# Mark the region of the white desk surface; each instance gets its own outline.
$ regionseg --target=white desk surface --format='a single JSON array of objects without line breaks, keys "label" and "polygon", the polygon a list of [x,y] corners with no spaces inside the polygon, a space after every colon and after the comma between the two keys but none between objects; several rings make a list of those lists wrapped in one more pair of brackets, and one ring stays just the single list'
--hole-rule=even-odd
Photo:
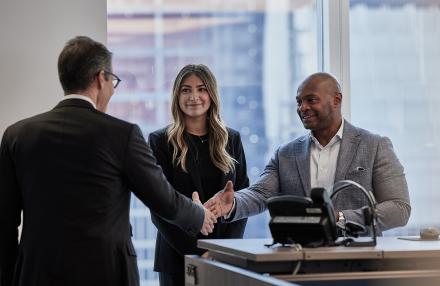
[{"label": "white desk surface", "polygon": [[440,240],[434,241],[411,241],[398,239],[397,237],[378,237],[376,247],[348,247],[342,246],[332,247],[304,248],[298,251],[294,248],[284,247],[273,247],[269,248],[263,245],[272,243],[272,239],[224,239],[198,240],[198,247],[204,249],[214,252],[218,252],[236,256],[254,261],[286,261],[309,260],[334,260],[357,259],[384,259],[397,258],[401,259],[406,258],[440,258]]}]

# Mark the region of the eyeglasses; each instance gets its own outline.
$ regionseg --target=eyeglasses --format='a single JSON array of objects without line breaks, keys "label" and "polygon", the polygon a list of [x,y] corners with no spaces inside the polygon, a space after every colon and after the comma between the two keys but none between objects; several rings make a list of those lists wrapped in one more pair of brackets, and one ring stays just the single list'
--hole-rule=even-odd
[{"label": "eyeglasses", "polygon": [[108,74],[112,76],[112,80],[113,88],[116,88],[122,80],[116,75],[114,73],[104,70],[104,73]]}]

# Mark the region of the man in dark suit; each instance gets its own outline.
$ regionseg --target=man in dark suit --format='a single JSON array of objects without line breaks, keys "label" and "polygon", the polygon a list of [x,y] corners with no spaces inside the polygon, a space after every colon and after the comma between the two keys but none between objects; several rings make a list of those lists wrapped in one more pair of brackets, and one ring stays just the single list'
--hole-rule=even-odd
[{"label": "man in dark suit", "polygon": [[[21,285],[57,285],[139,285],[136,255],[131,241],[129,218],[130,195],[131,191],[154,212],[194,237],[200,231],[206,235],[212,231],[215,218],[209,211],[177,192],[169,185],[137,126],[115,118],[103,113],[120,79],[112,73],[111,54],[105,46],[86,37],[76,37],[68,42],[59,56],[58,63],[59,77],[66,97],[51,111],[18,122],[5,130],[0,149],[0,286]],[[21,211],[23,211],[23,233],[18,247],[18,229],[21,219]]]}]

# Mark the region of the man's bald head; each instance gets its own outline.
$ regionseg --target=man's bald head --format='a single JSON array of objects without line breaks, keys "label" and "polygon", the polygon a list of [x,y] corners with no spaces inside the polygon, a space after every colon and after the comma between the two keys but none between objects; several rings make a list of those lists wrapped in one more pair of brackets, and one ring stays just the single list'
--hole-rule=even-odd
[{"label": "man's bald head", "polygon": [[309,76],[302,82],[298,88],[297,93],[298,94],[302,93],[301,92],[305,87],[310,85],[317,86],[324,83],[331,93],[338,93],[342,95],[342,91],[340,85],[336,79],[336,78],[331,75],[331,74],[323,72],[319,72],[313,74]]},{"label": "man's bald head", "polygon": [[305,128],[311,130],[316,138],[325,146],[338,130],[342,121],[341,107],[342,99],[342,95],[340,86],[337,80],[330,74],[319,72],[311,75],[304,80],[298,88],[296,99],[297,101],[297,112]]}]

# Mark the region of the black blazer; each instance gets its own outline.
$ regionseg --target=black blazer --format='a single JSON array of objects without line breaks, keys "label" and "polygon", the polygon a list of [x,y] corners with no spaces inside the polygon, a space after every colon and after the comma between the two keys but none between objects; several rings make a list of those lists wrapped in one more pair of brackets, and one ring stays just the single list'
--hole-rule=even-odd
[{"label": "black blazer", "polygon": [[[0,148],[0,285],[40,286],[93,285],[140,285],[135,252],[131,241],[129,218],[130,190],[154,212],[172,222],[183,226],[187,232],[195,236],[203,225],[204,212],[202,208],[194,204],[187,198],[174,190],[168,183],[137,126],[112,117],[94,109],[89,102],[78,99],[69,99],[61,102],[52,110],[14,124],[5,131]],[[20,244],[17,248],[17,228],[20,222],[20,211],[23,210],[24,224]]]},{"label": "black blazer", "polygon": [[[158,229],[156,244],[154,271],[183,275],[184,271],[184,255],[189,254],[202,254],[204,251],[197,248],[196,243],[196,238],[187,235],[179,229],[165,221],[152,212],[152,220]],[[201,181],[195,159],[196,157],[192,145],[188,143],[190,147],[187,162],[187,169],[189,173],[185,173],[180,167],[173,166],[172,161],[172,146],[167,143],[167,139],[166,128],[151,133],[148,140],[152,150],[163,170],[167,178],[174,188],[186,196],[191,197],[193,191],[198,191],[202,204],[210,198],[205,196],[202,190]],[[249,180],[247,174],[245,156],[241,141],[240,135],[237,131],[228,128],[229,137],[227,147],[227,151],[236,161],[236,171],[223,176],[217,191],[222,190],[229,179],[234,183],[234,189],[239,190],[249,186]],[[219,220],[209,238],[242,238],[247,220],[246,218],[232,223],[223,223]],[[206,239],[206,236],[199,235],[199,239]]]}]

